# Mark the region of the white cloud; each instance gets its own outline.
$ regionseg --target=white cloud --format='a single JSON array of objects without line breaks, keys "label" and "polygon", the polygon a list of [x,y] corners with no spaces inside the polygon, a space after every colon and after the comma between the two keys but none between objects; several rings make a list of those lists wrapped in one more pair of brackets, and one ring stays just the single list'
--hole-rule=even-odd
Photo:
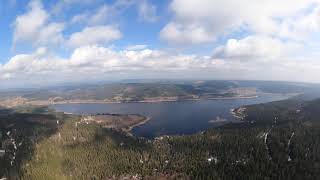
[{"label": "white cloud", "polygon": [[[214,57],[183,54],[176,54],[161,50],[142,49],[138,50],[126,50],[116,51],[113,49],[96,45],[79,47],[75,49],[69,58],[63,58],[56,56],[50,55],[45,48],[40,48],[34,53],[17,55],[11,58],[6,64],[0,65],[0,79],[6,80],[10,79],[11,82],[27,81],[32,84],[37,83],[44,84],[58,80],[61,82],[74,81],[105,80],[106,77],[114,79],[142,77],[182,78],[217,79],[235,79],[253,79],[276,80],[284,80],[307,81],[320,82],[317,78],[320,71],[320,63],[306,58],[303,59],[279,57],[281,61],[243,61],[236,58],[232,59]],[[240,40],[236,42],[241,44],[250,40]],[[259,55],[270,53],[261,51]]]},{"label": "white cloud", "polygon": [[171,72],[171,73],[185,71],[190,69],[194,70],[206,68],[213,64],[211,59],[208,57],[200,57],[193,55],[173,54],[163,51],[146,49],[136,50],[126,50],[118,51],[100,46],[92,45],[94,46],[85,46],[75,49],[69,59],[65,59],[50,55],[47,53],[46,49],[42,48],[38,49],[35,53],[17,55],[13,57],[5,64],[0,67],[0,77],[4,78],[6,77],[10,77],[12,81],[25,80],[34,81],[39,78],[45,78],[49,82],[59,76],[61,81],[71,78],[78,79],[82,77],[78,74],[86,74],[86,80],[90,77],[98,77],[102,78],[116,72],[118,73],[113,75],[116,77],[120,74],[140,75],[146,72],[149,72],[153,74]]},{"label": "white cloud", "polygon": [[211,42],[213,39],[211,32],[209,32],[204,28],[200,26],[189,24],[191,25],[183,26],[183,25],[174,22],[167,24],[164,28],[160,33],[160,37],[164,40],[171,42],[175,44],[187,45],[190,44],[198,44]]},{"label": "white cloud", "polygon": [[[221,69],[231,68],[233,72],[231,76],[225,71],[224,77],[239,77],[246,79],[269,79],[284,80],[317,81],[312,74],[319,74],[318,72],[320,63],[316,61],[319,56],[311,57],[316,48],[320,29],[320,0],[284,0],[280,1],[276,0],[257,1],[245,0],[173,0],[170,5],[170,9],[173,14],[172,18],[163,28],[160,33],[161,39],[173,44],[177,44],[181,46],[200,45],[214,43],[219,43],[218,47],[214,48],[213,58],[219,59]],[[225,44],[221,44],[222,39],[229,39]],[[307,50],[313,47],[313,51]]]},{"label": "white cloud", "polygon": [[[160,34],[163,39],[169,42],[183,44],[187,42],[191,44],[207,43],[213,41],[219,36],[229,34],[241,28],[245,28],[248,31],[258,34],[278,36],[280,32],[285,21],[296,16],[311,7],[316,7],[320,0],[280,0],[282,1],[274,0],[261,1],[241,0],[243,1],[235,0],[173,0],[170,6],[170,8],[174,15],[172,19],[163,29]],[[286,28],[290,31],[294,29]],[[312,18],[318,18],[313,16]]]},{"label": "white cloud", "polygon": [[87,27],[85,28],[80,32],[73,33],[70,37],[68,41],[68,45],[72,47],[78,47],[86,45],[103,44],[109,43],[109,42],[120,39],[122,36],[121,32],[119,31],[117,27],[113,26],[95,26],[91,27]]},{"label": "white cloud", "polygon": [[192,55],[178,55],[170,54],[164,51],[145,49],[135,50],[131,50],[115,51],[109,48],[98,46],[85,46],[76,49],[70,58],[70,65],[78,67],[88,68],[89,67],[96,67],[95,71],[101,71],[105,72],[112,71],[124,71],[122,72],[139,70],[144,71],[148,71],[152,70],[161,71],[180,70],[191,67],[192,65],[196,68],[200,68],[204,64],[210,63],[210,60],[205,58],[199,57]]},{"label": "white cloud", "polygon": [[140,44],[138,45],[131,45],[126,48],[126,49],[130,51],[130,50],[133,51],[144,49],[146,49],[148,46],[144,44]]},{"label": "white cloud", "polygon": [[49,44],[58,44],[64,41],[64,38],[61,32],[64,30],[64,24],[60,23],[51,23],[41,29],[39,32],[38,37],[39,38],[35,39],[36,44],[44,45]]},{"label": "white cloud", "polygon": [[129,78],[141,77],[170,78],[184,77],[212,79],[256,79],[316,81],[320,71],[319,54],[315,53],[319,48],[319,44],[315,36],[320,30],[320,9],[319,0],[269,0],[263,1],[241,0],[171,0],[170,9],[173,16],[161,30],[160,38],[168,42],[184,46],[195,45],[206,48],[218,43],[214,49],[212,56],[178,53],[173,49],[167,50],[149,50],[147,45],[141,44],[129,46],[120,51],[105,47],[123,37],[118,26],[109,25],[115,16],[122,15],[124,11],[130,8],[136,8],[139,19],[148,22],[154,22],[158,19],[157,12],[157,7],[146,0],[120,0],[96,8],[96,4],[91,6],[92,1],[63,0],[58,2],[56,8],[70,8],[78,3],[84,4],[93,9],[88,8],[83,12],[73,17],[68,25],[86,26],[81,30],[71,33],[70,37],[64,37],[64,23],[51,22],[53,18],[59,19],[58,15],[49,14],[44,8],[40,0],[31,0],[28,6],[27,12],[18,16],[13,24],[14,30],[14,43],[23,42],[31,42],[34,47],[47,47],[51,45],[64,45],[71,48],[69,58],[51,54],[55,52],[54,48],[39,48],[33,53],[16,55],[4,64],[0,64],[0,80],[37,82],[46,78],[45,84],[54,80],[65,81],[97,79],[101,80],[109,77],[113,79],[125,75]]},{"label": "white cloud", "polygon": [[263,59],[276,59],[282,57],[286,57],[291,56],[302,49],[303,46],[297,43],[291,42],[284,42],[278,39],[265,36],[249,36],[239,40],[233,39],[229,39],[225,45],[217,47],[214,51],[214,56],[222,58],[233,58],[244,59],[249,60],[262,58]]},{"label": "white cloud", "polygon": [[[46,22],[48,18],[48,15],[45,10],[44,10],[40,1],[31,1],[29,5],[29,10],[27,13],[17,17],[15,22],[14,25],[15,29],[14,34],[14,39],[15,41],[22,40],[29,40],[35,37],[37,34],[40,28],[42,28]],[[37,19],[37,21],[34,20]]]},{"label": "white cloud", "polygon": [[279,32],[280,36],[292,39],[299,40],[308,40],[308,38],[312,37],[313,33],[318,33],[320,30],[320,6],[315,7],[311,12],[305,13],[299,16],[291,18],[289,18],[285,20],[281,23]]},{"label": "white cloud", "polygon": [[0,76],[3,75],[2,77],[9,77],[14,80],[14,79],[27,78],[25,79],[34,78],[39,78],[37,77],[33,77],[33,75],[38,75],[45,74],[48,72],[52,72],[58,68],[62,68],[63,61],[62,61],[58,58],[49,56],[46,49],[44,48],[38,48],[34,53],[30,54],[20,54],[13,57],[5,64],[1,67],[0,72]]},{"label": "white cloud", "polygon": [[31,0],[28,6],[28,11],[24,14],[17,17],[14,23],[14,38],[13,36],[14,46],[15,46],[17,42],[23,41],[27,41],[32,43],[37,46],[40,45],[57,44],[63,41],[63,37],[62,32],[64,28],[64,23],[48,23],[49,18],[49,14],[45,11],[42,4],[40,0]]}]

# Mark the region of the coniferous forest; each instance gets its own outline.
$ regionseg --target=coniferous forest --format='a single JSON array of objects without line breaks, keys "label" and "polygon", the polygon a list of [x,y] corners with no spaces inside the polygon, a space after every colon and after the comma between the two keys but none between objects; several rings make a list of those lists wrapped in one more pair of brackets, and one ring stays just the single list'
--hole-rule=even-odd
[{"label": "coniferous forest", "polygon": [[0,177],[13,179],[128,179],[245,179],[320,179],[320,123],[318,116],[320,105],[320,100],[304,101],[296,99],[291,99],[265,104],[253,105],[245,107],[245,116],[241,123],[231,124],[192,135],[180,136],[163,136],[151,140],[128,135],[126,132],[105,128],[96,123],[86,124],[77,124],[80,116],[57,113],[45,107],[23,107],[12,109],[1,109],[0,113],[1,141],[1,149],[5,150],[0,156]]}]

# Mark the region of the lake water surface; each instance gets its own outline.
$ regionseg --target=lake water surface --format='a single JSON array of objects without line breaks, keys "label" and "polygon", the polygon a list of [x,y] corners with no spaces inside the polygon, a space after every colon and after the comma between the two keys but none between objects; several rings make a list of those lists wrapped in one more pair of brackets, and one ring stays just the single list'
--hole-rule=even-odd
[{"label": "lake water surface", "polygon": [[151,117],[151,120],[145,124],[135,128],[131,131],[135,135],[150,138],[163,135],[186,134],[190,134],[205,130],[209,128],[220,126],[225,123],[210,123],[209,121],[217,118],[226,119],[231,122],[235,120],[231,114],[230,109],[245,105],[255,104],[281,100],[289,98],[289,95],[281,94],[261,94],[258,98],[246,99],[201,100],[197,101],[159,102],[161,103],[131,103],[109,104],[60,104],[51,106],[58,111],[79,114],[109,113],[126,114],[140,114],[146,116]]}]

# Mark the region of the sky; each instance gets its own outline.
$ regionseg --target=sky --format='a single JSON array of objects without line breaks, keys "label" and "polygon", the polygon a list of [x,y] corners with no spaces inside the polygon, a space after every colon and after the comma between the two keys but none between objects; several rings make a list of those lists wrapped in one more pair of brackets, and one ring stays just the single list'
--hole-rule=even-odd
[{"label": "sky", "polygon": [[43,86],[66,83],[113,81],[127,79],[221,79],[244,80],[274,80],[285,81],[320,82],[320,0],[167,0],[0,0],[0,80],[2,88],[13,87]]}]

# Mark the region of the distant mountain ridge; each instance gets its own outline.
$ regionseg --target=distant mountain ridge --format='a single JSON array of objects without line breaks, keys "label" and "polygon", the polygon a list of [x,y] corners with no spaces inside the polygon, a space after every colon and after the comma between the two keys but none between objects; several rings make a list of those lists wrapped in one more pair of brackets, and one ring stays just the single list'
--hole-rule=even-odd
[{"label": "distant mountain ridge", "polygon": [[[258,81],[222,81],[218,80],[210,81],[163,81],[127,83],[116,83],[96,85],[87,85],[71,86],[42,89],[30,89],[10,91],[0,91],[0,104],[13,104],[17,99],[35,102],[39,104],[61,103],[72,102],[126,102],[153,102],[166,101],[189,100],[205,99],[224,98],[251,98],[256,96],[260,93],[304,93],[309,91],[312,89],[320,89],[317,85],[300,83],[284,82]],[[8,103],[9,100],[14,101]]]}]

